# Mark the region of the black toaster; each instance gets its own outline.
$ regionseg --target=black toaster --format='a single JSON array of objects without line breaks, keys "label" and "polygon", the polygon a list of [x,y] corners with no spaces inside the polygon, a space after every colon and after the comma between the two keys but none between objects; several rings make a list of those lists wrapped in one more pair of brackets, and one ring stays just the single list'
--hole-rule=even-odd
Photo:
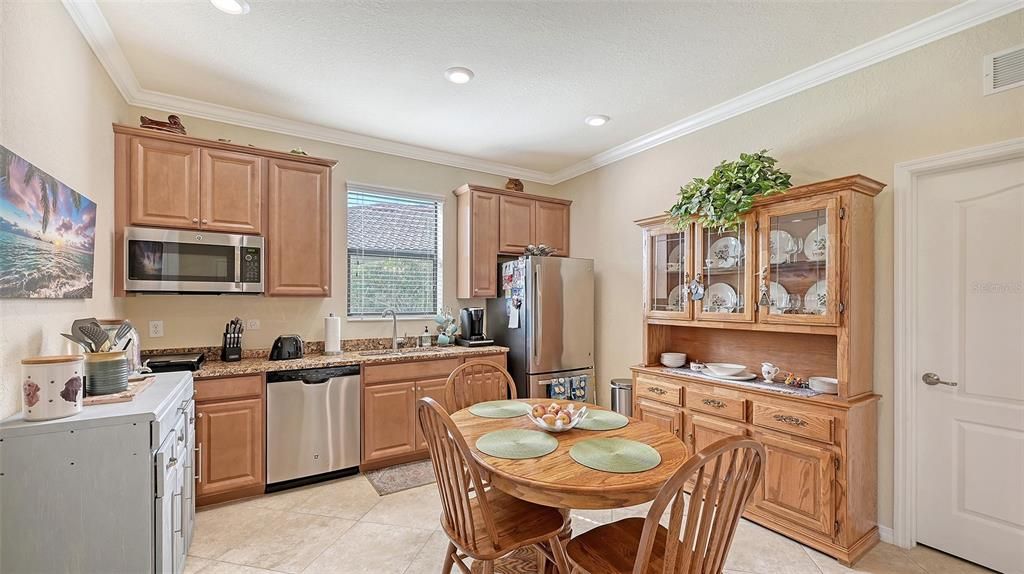
[{"label": "black toaster", "polygon": [[303,357],[303,342],[301,337],[297,335],[283,335],[276,338],[271,350],[269,360],[280,360],[295,359]]}]

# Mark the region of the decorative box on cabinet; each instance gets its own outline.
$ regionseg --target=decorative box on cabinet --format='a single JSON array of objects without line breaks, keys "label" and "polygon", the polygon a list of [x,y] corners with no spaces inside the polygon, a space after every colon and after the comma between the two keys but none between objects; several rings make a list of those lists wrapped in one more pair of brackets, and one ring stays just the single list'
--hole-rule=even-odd
[{"label": "decorative box on cabinet", "polygon": [[497,263],[499,255],[521,256],[528,245],[545,244],[555,249],[556,256],[568,256],[570,251],[569,240],[569,217],[570,201],[469,184],[465,184],[452,192],[458,197],[458,230],[457,297],[464,298],[497,296]]},{"label": "decorative box on cabinet", "polygon": [[[765,478],[746,510],[746,517],[850,564],[877,543],[877,395],[873,394],[873,227],[873,199],[885,185],[858,175],[792,188],[783,194],[758,199],[737,230],[709,231],[692,221],[679,226],[665,215],[637,221],[643,232],[643,365],[634,368],[634,411],[639,418],[673,429],[694,451],[733,433],[752,437],[766,445]],[[658,366],[661,352],[685,352],[692,361],[741,363],[757,374],[763,361],[803,377],[825,376],[839,379],[839,394],[804,398],[755,389],[740,382],[718,381]],[[694,300],[690,288],[694,281],[705,291],[703,300]]]}]

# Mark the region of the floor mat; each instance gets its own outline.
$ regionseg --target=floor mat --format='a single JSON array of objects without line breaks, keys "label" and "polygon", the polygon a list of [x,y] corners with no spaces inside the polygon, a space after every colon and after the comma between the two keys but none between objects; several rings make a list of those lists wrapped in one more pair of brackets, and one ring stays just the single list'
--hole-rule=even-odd
[{"label": "floor mat", "polygon": [[387,495],[436,482],[431,460],[424,460],[407,463],[364,472],[364,475],[380,496]]}]

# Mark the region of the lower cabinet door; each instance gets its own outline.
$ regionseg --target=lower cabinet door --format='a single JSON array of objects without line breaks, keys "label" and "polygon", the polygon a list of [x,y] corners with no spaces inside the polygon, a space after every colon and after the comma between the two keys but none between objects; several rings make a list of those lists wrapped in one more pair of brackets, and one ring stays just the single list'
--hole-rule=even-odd
[{"label": "lower cabinet door", "polygon": [[747,432],[743,426],[713,417],[690,414],[686,442],[691,448],[693,453],[697,453],[716,441],[733,436],[746,436]]},{"label": "lower cabinet door", "polygon": [[827,447],[808,444],[795,439],[755,432],[753,437],[764,445],[766,456],[764,476],[757,498],[757,510],[785,521],[833,538],[836,531],[834,504],[834,454]]},{"label": "lower cabinet door", "polygon": [[401,382],[366,386],[363,392],[363,445],[362,460],[364,464],[378,460],[413,453],[417,448],[417,442],[415,409],[417,382]]},{"label": "lower cabinet door", "polygon": [[683,422],[684,417],[683,413],[680,409],[640,399],[636,403],[634,411],[634,416],[642,421],[651,423],[682,438]]},{"label": "lower cabinet door", "polygon": [[197,404],[196,434],[199,451],[197,463],[198,477],[196,495],[200,498],[211,495],[227,493],[236,490],[262,486],[264,482],[263,402],[260,398],[209,402]]},{"label": "lower cabinet door", "polygon": [[[418,408],[418,399],[428,397],[434,400],[447,410],[445,398],[445,389],[448,378],[422,381],[416,383],[416,408]],[[416,409],[414,409],[414,422],[416,437],[416,450],[421,450],[426,451],[427,445],[419,425]]]}]

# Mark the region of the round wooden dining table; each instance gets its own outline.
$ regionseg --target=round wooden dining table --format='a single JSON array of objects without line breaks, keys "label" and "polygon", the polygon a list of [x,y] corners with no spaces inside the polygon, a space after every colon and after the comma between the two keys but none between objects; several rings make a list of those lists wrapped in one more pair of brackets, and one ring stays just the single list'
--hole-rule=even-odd
[{"label": "round wooden dining table", "polygon": [[[541,457],[516,460],[499,458],[484,454],[475,447],[478,438],[492,431],[510,429],[541,430],[526,415],[502,419],[479,417],[464,409],[451,415],[469,446],[475,460],[485,472],[491,486],[518,498],[538,504],[565,509],[611,509],[628,507],[653,500],[662,486],[682,465],[690,454],[682,441],[674,435],[652,424],[630,418],[628,424],[620,429],[600,431],[574,429],[560,433],[550,433],[559,443],[555,451]],[[661,463],[650,470],[638,473],[620,474],[591,469],[573,460],[569,454],[570,447],[581,441],[597,437],[631,439],[651,446],[661,454]],[[521,399],[528,404],[569,403],[548,399]],[[608,410],[588,403],[587,409]]]}]

